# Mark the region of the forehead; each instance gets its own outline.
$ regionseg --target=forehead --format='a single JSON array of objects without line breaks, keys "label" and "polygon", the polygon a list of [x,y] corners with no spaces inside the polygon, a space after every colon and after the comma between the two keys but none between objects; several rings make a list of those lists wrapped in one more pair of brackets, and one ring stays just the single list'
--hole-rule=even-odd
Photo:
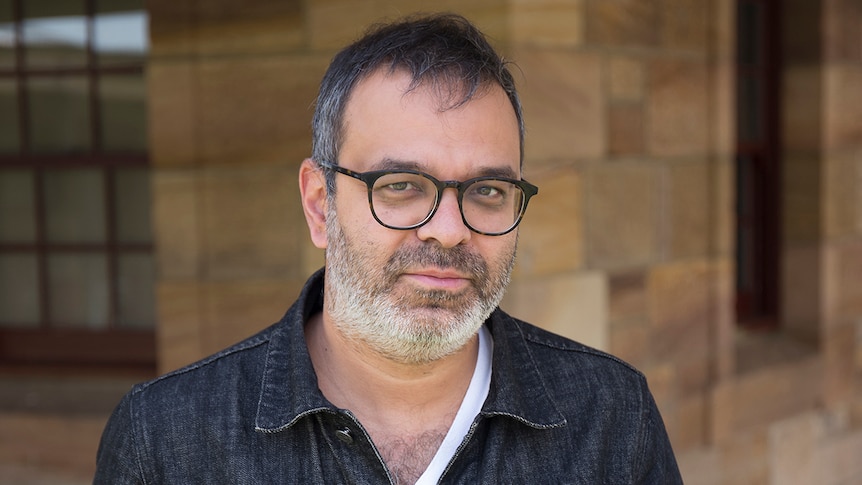
[{"label": "forehead", "polygon": [[514,109],[502,88],[493,83],[481,88],[468,101],[458,104],[464,94],[462,86],[452,87],[426,82],[414,87],[411,83],[411,76],[403,71],[377,70],[359,82],[354,88],[345,110],[341,162],[354,162],[353,168],[366,170],[381,160],[402,160],[422,165],[433,165],[443,162],[453,165],[460,164],[510,166],[518,171],[520,163],[520,144],[518,124]]}]

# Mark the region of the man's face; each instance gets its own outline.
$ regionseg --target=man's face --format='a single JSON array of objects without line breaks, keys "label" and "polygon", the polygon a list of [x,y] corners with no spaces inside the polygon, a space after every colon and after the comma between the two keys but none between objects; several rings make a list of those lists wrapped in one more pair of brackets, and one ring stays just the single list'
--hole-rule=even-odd
[{"label": "man's face", "polygon": [[[391,230],[376,223],[368,207],[367,187],[360,181],[340,175],[337,179],[337,195],[327,210],[326,316],[345,336],[393,360],[408,363],[431,362],[457,351],[467,343],[501,300],[511,272],[517,238],[516,231],[502,236],[485,236],[471,232],[462,221],[455,190],[445,189],[438,211],[427,224],[412,230]],[[437,91],[422,86],[406,94],[409,76],[401,72],[386,75],[379,71],[356,85],[345,112],[345,135],[338,164],[356,172],[402,168],[423,171],[441,180],[464,180],[478,176],[503,174],[520,179],[520,151],[517,121],[512,106],[502,89],[495,85],[458,109],[440,109],[449,100],[439,98]]]}]

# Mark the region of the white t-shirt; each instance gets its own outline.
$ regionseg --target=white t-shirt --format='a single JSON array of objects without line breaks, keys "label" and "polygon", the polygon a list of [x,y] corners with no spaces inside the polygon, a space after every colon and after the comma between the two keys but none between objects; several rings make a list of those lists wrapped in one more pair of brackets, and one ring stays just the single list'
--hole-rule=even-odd
[{"label": "white t-shirt", "polygon": [[415,485],[428,485],[437,483],[449,462],[466,436],[475,418],[479,413],[489,392],[491,376],[493,340],[486,327],[482,326],[478,332],[479,340],[479,347],[476,365],[468,389],[454,420],[444,439],[428,467],[417,481]]}]

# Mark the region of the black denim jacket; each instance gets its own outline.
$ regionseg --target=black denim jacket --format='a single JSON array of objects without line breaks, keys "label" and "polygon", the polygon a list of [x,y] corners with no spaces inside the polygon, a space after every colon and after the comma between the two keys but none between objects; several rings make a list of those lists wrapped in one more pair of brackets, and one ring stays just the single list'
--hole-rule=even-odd
[{"label": "black denim jacket", "polygon": [[[322,306],[323,271],[311,277],[299,298],[279,323],[240,343],[206,359],[133,388],[117,406],[104,431],[99,450],[95,484],[385,484],[394,481],[359,421],[348,411],[334,407],[320,392],[303,336],[303,323]],[[618,359],[515,319],[497,309],[486,323],[494,339],[492,378],[488,399],[442,476],[440,483],[479,484],[677,484],[682,482],[665,428],[643,375]]]}]

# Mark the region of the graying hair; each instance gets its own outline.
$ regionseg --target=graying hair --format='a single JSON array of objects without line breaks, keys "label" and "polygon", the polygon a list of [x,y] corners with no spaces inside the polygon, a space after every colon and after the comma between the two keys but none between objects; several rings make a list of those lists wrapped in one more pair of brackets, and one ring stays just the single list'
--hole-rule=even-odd
[{"label": "graying hair", "polygon": [[[453,14],[438,14],[430,16],[410,18],[394,23],[374,27],[361,38],[341,51],[335,56],[322,80],[312,123],[312,159],[337,164],[344,133],[344,115],[351,92],[359,82],[382,67],[391,73],[402,69],[411,75],[410,91],[422,85],[434,89],[441,99],[441,110],[458,108],[495,84],[501,86],[513,106],[519,128],[521,159],[523,164],[524,125],[521,105],[508,64],[491,46],[483,34],[464,17]],[[334,172],[328,171],[326,175],[328,194],[334,194]]]}]

